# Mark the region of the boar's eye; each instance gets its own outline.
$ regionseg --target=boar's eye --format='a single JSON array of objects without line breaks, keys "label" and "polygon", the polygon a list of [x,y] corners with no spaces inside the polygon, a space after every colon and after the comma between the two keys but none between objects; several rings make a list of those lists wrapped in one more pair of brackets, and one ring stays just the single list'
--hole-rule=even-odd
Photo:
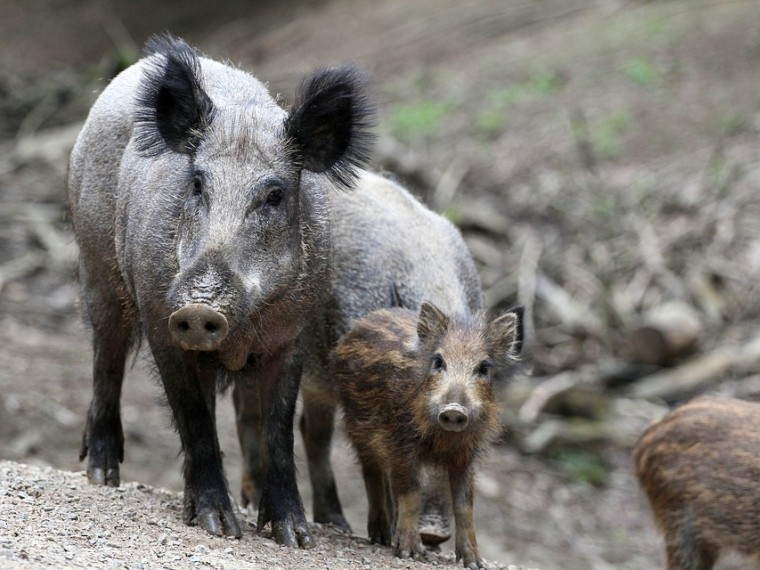
[{"label": "boar's eye", "polygon": [[431,371],[435,372],[439,372],[445,370],[446,368],[445,362],[442,356],[438,352],[431,357]]},{"label": "boar's eye", "polygon": [[266,203],[271,206],[276,206],[280,204],[284,196],[284,192],[282,188],[278,187],[273,187],[269,192],[266,199]]},{"label": "boar's eye", "polygon": [[478,366],[476,371],[477,375],[483,378],[488,378],[490,375],[493,366],[491,362],[487,361],[482,361]]},{"label": "boar's eye", "polygon": [[189,195],[195,198],[199,198],[203,195],[204,185],[204,181],[202,175],[199,173],[195,173],[191,179],[188,185],[188,191]]}]

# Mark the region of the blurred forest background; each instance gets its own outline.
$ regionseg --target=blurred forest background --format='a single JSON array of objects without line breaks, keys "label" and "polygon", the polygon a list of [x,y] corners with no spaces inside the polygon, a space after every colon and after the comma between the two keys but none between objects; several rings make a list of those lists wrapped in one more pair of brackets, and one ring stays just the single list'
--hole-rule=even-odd
[{"label": "blurred forest background", "polygon": [[[489,306],[527,305],[528,353],[522,374],[503,387],[505,438],[482,466],[475,509],[485,558],[550,569],[645,569],[662,565],[662,546],[631,470],[629,451],[642,429],[674,405],[706,391],[760,401],[760,2],[753,0],[291,0],[209,2],[188,0],[4,0],[0,5],[0,458],[79,470],[78,448],[91,389],[89,336],[77,313],[76,250],[63,206],[67,156],[95,95],[113,75],[136,60],[146,37],[167,29],[215,58],[228,60],[257,75],[287,105],[300,77],[319,66],[353,60],[372,73],[380,111],[375,168],[404,181],[424,202],[459,224],[477,262]],[[137,358],[124,386],[123,417],[127,443],[121,478],[181,490],[179,443],[147,366]],[[343,439],[334,444],[341,493],[355,532],[364,534],[365,505],[361,481]],[[237,494],[240,466],[229,401],[218,412],[231,489]],[[301,491],[308,509],[310,491],[299,445]],[[737,558],[720,568],[742,568]]]}]

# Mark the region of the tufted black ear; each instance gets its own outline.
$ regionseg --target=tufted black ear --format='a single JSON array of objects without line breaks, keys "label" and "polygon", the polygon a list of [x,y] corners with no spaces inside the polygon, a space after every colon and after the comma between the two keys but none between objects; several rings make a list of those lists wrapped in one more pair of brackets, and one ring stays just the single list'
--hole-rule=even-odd
[{"label": "tufted black ear", "polygon": [[181,153],[192,153],[212,121],[214,110],[212,102],[202,87],[200,63],[197,52],[182,40],[165,34],[152,36],[146,43],[143,53],[146,57],[154,54],[164,56],[147,62],[137,97],[136,126],[136,141],[140,152],[149,155],[157,155],[169,149]]},{"label": "tufted black ear", "polygon": [[375,105],[366,92],[367,79],[352,65],[321,70],[302,82],[299,88],[296,101],[286,121],[286,133],[294,146],[297,160],[308,170],[318,173],[326,173],[339,187],[352,188],[360,169],[368,163],[375,137],[370,131],[374,123]]}]

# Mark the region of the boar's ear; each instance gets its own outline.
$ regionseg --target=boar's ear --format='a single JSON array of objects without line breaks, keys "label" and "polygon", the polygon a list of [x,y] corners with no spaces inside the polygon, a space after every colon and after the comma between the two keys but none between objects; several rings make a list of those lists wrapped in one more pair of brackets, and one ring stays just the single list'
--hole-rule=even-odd
[{"label": "boar's ear", "polygon": [[374,103],[366,92],[367,79],[352,65],[319,71],[303,81],[298,90],[296,101],[285,123],[286,135],[293,144],[297,161],[309,171],[325,174],[340,187],[348,189],[353,186],[359,170],[368,164],[375,136],[369,131],[374,124]]},{"label": "boar's ear", "polygon": [[449,324],[449,318],[439,309],[433,304],[425,300],[421,306],[417,326],[417,335],[420,341],[424,344],[438,340],[445,334]]},{"label": "boar's ear", "polygon": [[488,325],[487,341],[489,348],[489,352],[501,365],[509,365],[519,360],[523,342],[523,323],[524,307],[518,305],[492,320]]},{"label": "boar's ear", "polygon": [[192,153],[211,122],[214,112],[213,104],[201,85],[201,70],[197,52],[183,41],[166,34],[159,36],[151,36],[143,50],[146,56],[159,55],[145,62],[145,72],[137,95],[136,128],[136,140],[138,151],[145,155],[156,156],[168,149],[187,154]]}]

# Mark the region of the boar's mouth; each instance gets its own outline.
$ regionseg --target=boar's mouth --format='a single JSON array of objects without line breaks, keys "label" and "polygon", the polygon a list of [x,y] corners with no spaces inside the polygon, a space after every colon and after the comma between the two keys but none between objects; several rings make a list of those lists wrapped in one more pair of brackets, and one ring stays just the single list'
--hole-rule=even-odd
[{"label": "boar's mouth", "polygon": [[243,344],[236,343],[231,345],[224,350],[220,351],[219,358],[222,364],[228,369],[232,371],[236,371],[242,369],[249,361],[250,354],[248,348]]}]

